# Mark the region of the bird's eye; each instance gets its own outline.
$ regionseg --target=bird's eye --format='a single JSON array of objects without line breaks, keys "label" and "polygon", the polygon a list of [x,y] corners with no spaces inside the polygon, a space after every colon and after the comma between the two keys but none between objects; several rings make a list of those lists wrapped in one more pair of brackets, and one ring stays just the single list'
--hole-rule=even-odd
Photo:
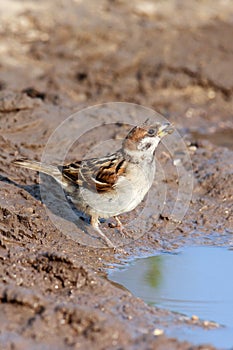
[{"label": "bird's eye", "polygon": [[155,133],[155,129],[149,129],[148,131],[148,135],[151,136],[153,136]]}]

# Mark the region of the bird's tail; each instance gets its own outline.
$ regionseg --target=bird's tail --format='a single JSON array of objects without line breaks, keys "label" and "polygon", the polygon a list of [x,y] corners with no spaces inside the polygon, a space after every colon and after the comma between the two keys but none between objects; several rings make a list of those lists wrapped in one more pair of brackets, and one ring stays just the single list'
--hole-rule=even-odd
[{"label": "bird's tail", "polygon": [[32,170],[41,172],[51,176],[56,179],[59,183],[62,183],[62,175],[58,168],[56,166],[44,164],[39,162],[29,160],[19,159],[21,160],[17,160],[13,161],[13,165],[14,164],[21,167],[27,168]]}]

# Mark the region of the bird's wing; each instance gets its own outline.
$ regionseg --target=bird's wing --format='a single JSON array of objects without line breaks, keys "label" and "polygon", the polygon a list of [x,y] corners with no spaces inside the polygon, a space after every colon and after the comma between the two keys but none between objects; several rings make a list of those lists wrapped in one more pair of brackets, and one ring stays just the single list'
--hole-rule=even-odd
[{"label": "bird's wing", "polygon": [[106,192],[113,189],[119,177],[124,174],[126,167],[126,162],[122,155],[115,153],[116,154],[102,158],[92,158],[92,159],[74,162],[59,168],[65,178],[69,180],[79,186],[85,187],[91,190],[99,192]]}]

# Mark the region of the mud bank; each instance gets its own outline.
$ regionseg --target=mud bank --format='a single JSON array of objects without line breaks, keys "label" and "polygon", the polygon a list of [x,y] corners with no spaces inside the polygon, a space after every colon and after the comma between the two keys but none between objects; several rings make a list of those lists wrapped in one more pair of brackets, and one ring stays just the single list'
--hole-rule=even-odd
[{"label": "mud bank", "polygon": [[[32,1],[23,3],[16,1],[3,3],[8,10],[2,12],[0,30],[1,43],[0,76],[0,258],[0,297],[1,319],[0,344],[3,349],[150,349],[211,349],[211,346],[196,346],[160,335],[155,331],[162,326],[187,325],[191,327],[206,327],[203,322],[147,306],[144,302],[105,280],[105,269],[120,263],[135,256],[150,255],[159,250],[171,250],[184,245],[204,244],[232,246],[233,220],[232,210],[233,164],[232,140],[233,132],[232,103],[233,82],[232,78],[233,48],[232,40],[233,28],[230,18],[233,8],[229,1],[221,5],[217,2],[203,1],[186,5],[177,1],[147,2],[136,1],[132,6],[123,1],[78,2],[57,0],[49,3],[42,1],[38,4]],[[61,122],[74,112],[88,106],[109,101],[127,101],[153,108],[172,122],[184,138],[192,163],[194,178],[194,189],[190,206],[182,222],[171,231],[164,233],[169,219],[169,204],[177,190],[176,178],[172,171],[172,159],[163,156],[165,151],[162,146],[157,158],[166,166],[169,191],[167,199],[168,205],[146,234],[122,248],[116,253],[110,250],[85,247],[70,239],[54,226],[48,216],[47,209],[41,201],[37,174],[24,169],[17,168],[11,164],[12,159],[24,157],[39,160],[50,135]],[[91,139],[85,139],[79,146],[80,158],[98,139],[98,133],[93,132]],[[122,221],[127,223],[135,213],[122,215]],[[123,135],[125,130],[116,125],[115,135]]]}]

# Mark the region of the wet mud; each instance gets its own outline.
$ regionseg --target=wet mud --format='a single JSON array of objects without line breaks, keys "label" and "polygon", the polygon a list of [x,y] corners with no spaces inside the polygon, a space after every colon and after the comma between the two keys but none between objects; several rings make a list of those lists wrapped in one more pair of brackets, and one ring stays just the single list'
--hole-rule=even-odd
[{"label": "wet mud", "polygon": [[[0,348],[7,349],[215,349],[209,345],[195,346],[158,333],[161,326],[206,327],[204,322],[150,306],[106,279],[106,270],[137,256],[153,255],[155,251],[168,251],[187,245],[217,245],[229,247],[233,246],[233,151],[233,120],[232,111],[233,81],[232,68],[233,64],[232,21],[233,5],[229,2],[208,1],[192,2],[167,1],[155,2],[134,1],[131,5],[124,1],[57,1],[2,2],[0,26],[0,259]],[[71,114],[91,105],[110,101],[132,102],[155,109],[173,123],[184,140],[191,158],[194,178],[194,187],[189,208],[181,223],[177,223],[172,230],[166,230],[171,214],[170,205],[177,192],[177,179],[172,170],[172,162],[162,145],[157,157],[166,168],[166,183],[168,187],[167,204],[146,233],[117,251],[85,246],[69,238],[51,222],[48,209],[41,200],[38,174],[12,165],[13,159],[25,157],[39,161],[51,133]],[[79,141],[78,149],[80,158],[99,139],[98,133],[93,132],[91,137]],[[124,127],[116,125],[114,137],[125,135]],[[136,213],[132,212],[121,216],[122,223],[127,223]],[[105,230],[114,230],[104,223]]]}]

